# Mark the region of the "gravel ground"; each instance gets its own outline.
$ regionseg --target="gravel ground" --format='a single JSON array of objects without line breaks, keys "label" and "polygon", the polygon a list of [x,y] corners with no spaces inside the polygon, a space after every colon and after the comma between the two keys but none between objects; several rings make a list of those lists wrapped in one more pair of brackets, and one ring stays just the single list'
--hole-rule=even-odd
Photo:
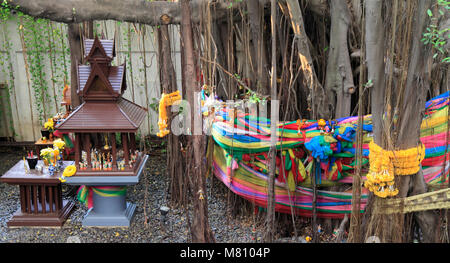
[{"label": "gravel ground", "polygon": [[[71,190],[69,186],[63,186],[63,195],[76,201],[76,205],[71,215],[62,228],[33,228],[29,227],[15,228],[7,228],[6,222],[11,218],[13,213],[20,207],[18,186],[0,183],[0,243],[12,242],[31,243],[60,243],[80,241],[90,243],[166,243],[191,242],[184,209],[171,208],[167,216],[166,225],[162,223],[159,208],[163,205],[168,206],[166,190],[169,182],[165,176],[165,156],[161,154],[149,158],[145,172],[137,185],[128,187],[127,200],[138,205],[130,228],[120,227],[111,228],[99,227],[82,227],[81,223],[83,215],[88,211],[85,206],[75,200],[75,196],[68,196]],[[262,236],[262,227],[255,225],[255,231],[252,217],[230,218],[227,214],[225,191],[220,187],[211,187],[211,184],[218,186],[218,180],[208,180],[208,187],[209,217],[211,227],[215,234],[216,241],[221,243],[236,242],[242,243],[260,241]],[[24,153],[23,149],[0,149],[0,175],[4,174],[12,166],[21,159]],[[147,226],[145,223],[144,208],[145,206],[148,220]],[[145,193],[147,187],[147,199]]]}]

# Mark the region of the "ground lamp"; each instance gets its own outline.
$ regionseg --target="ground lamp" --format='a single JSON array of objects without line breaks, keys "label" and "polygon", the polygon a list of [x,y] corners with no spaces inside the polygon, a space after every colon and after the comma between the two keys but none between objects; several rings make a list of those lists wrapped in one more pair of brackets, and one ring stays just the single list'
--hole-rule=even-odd
[{"label": "ground lamp", "polygon": [[161,220],[164,224],[166,221],[166,217],[170,209],[168,208],[170,207],[165,206],[161,206],[160,209],[161,216]]}]

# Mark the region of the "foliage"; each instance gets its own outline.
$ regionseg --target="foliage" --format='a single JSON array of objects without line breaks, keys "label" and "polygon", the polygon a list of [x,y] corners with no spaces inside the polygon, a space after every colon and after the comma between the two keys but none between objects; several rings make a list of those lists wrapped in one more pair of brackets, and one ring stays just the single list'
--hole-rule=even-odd
[{"label": "foliage", "polygon": [[[4,0],[0,5],[0,24],[5,24],[8,20],[17,24],[18,31],[21,36],[23,48],[27,51],[24,55],[26,60],[26,69],[30,74],[29,79],[33,93],[35,106],[41,126],[48,116],[52,115],[60,110],[60,103],[64,82],[68,84],[69,74],[67,64],[67,57],[70,52],[64,39],[64,25],[59,26],[55,23],[45,19],[36,19],[17,10],[18,6],[12,7]],[[0,61],[2,72],[9,76],[8,85],[8,102],[14,91],[14,75],[11,58],[12,46],[7,27],[4,25],[4,39],[2,47],[6,52],[0,54]],[[9,108],[11,124],[10,126],[13,130],[13,120],[11,110]],[[49,88],[49,80],[53,88],[53,93]],[[45,68],[49,61],[50,69]],[[54,100],[54,110],[51,106]],[[50,70],[51,75],[47,74]]]},{"label": "foliage", "polygon": [[45,30],[43,28],[45,20],[41,19],[33,19],[32,17],[19,13],[20,22],[18,22],[18,28],[23,36],[27,51],[26,55],[28,59],[28,65],[31,78],[31,85],[34,92],[36,108],[39,114],[40,126],[42,122],[47,119],[47,114],[50,109],[48,102],[50,100],[49,87],[47,81],[47,75],[45,71],[45,59],[44,55],[46,54],[45,35],[40,33]]},{"label": "foliage", "polygon": [[[437,5],[442,8],[439,11],[439,15],[435,14],[428,8],[427,13],[430,18],[432,22],[426,29],[426,33],[423,33],[423,38],[420,40],[426,45],[430,44],[433,48],[433,49],[438,51],[440,53],[435,53],[433,56],[434,60],[440,54],[446,55],[449,53],[443,48],[447,43],[447,41],[450,37],[450,28],[439,29],[435,22],[439,20],[439,16],[444,16],[444,12],[442,9],[448,11],[450,8],[450,2],[443,0],[437,0]],[[446,63],[450,62],[450,57],[447,56],[441,61]]]},{"label": "foliage", "polygon": [[[7,77],[6,90],[7,88],[6,97],[7,105],[6,113],[9,117],[9,127],[13,137],[17,135],[14,128],[14,122],[11,105],[10,101],[14,91],[14,85],[15,81],[12,67],[11,50],[12,44],[9,38],[9,33],[5,24],[7,20],[11,18],[11,9],[5,0],[0,4],[0,26],[4,26],[4,39],[3,43],[2,48],[5,52],[0,52],[0,64],[2,73]],[[0,106],[0,115],[3,109]],[[2,99],[0,96],[0,100]]]}]

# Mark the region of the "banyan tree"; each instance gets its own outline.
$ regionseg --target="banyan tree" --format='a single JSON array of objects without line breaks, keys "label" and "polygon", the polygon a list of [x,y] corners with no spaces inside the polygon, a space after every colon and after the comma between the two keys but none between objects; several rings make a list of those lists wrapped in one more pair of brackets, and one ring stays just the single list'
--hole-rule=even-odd
[{"label": "banyan tree", "polygon": [[[13,0],[8,2],[16,10],[34,17],[44,18],[68,24],[72,63],[72,84],[82,82],[77,76],[75,70],[82,59],[79,49],[82,37],[79,24],[87,25],[95,20],[112,20],[146,24],[156,27],[158,42],[161,90],[166,94],[181,88],[183,98],[192,106],[207,87],[212,87],[217,100],[225,101],[239,99],[267,102],[272,105],[279,100],[279,121],[285,124],[284,128],[306,144],[312,137],[307,137],[307,131],[320,137],[315,144],[289,150],[289,142],[283,142],[267,156],[242,153],[238,158],[230,152],[222,157],[231,165],[261,158],[264,172],[275,176],[270,199],[265,204],[270,203],[282,173],[273,167],[283,162],[291,170],[296,159],[305,160],[312,152],[327,143],[331,152],[341,149],[351,149],[351,160],[324,168],[320,158],[308,158],[310,178],[314,171],[323,174],[332,168],[336,178],[348,176],[346,184],[319,185],[314,179],[306,192],[312,193],[311,212],[315,234],[319,223],[328,233],[339,227],[342,217],[319,218],[321,191],[345,193],[351,198],[350,207],[349,241],[362,242],[369,236],[377,236],[384,242],[411,242],[413,225],[420,226],[423,241],[436,242],[445,235],[436,231],[448,216],[446,209],[420,210],[409,213],[398,212],[391,214],[378,212],[384,207],[392,207],[392,203],[408,201],[410,197],[432,191],[423,176],[432,165],[442,178],[439,188],[448,188],[447,154],[448,142],[448,118],[445,114],[448,97],[437,97],[448,91],[448,47],[449,5],[445,1],[423,0],[351,0],[215,1],[204,0],[156,1],[125,0],[111,2],[82,0],[55,1],[47,0]],[[211,158],[219,156],[210,150],[206,159],[206,144],[210,145],[220,137],[186,134],[178,137],[171,134],[169,140],[168,166],[172,184],[170,188],[179,203],[193,202],[191,233],[193,242],[214,242],[214,237],[208,219],[206,178]],[[177,87],[173,77],[175,63],[170,57],[171,37],[167,30],[168,25],[179,25],[181,51],[182,87]],[[378,196],[379,189],[367,190],[366,175],[381,174],[385,171],[389,174],[389,183],[396,195],[391,197]],[[438,134],[443,137],[439,141],[440,152],[431,157],[429,145],[422,138]],[[297,215],[291,205],[287,204],[284,219],[295,229]],[[76,89],[72,89],[71,99],[74,109],[80,102]],[[440,122],[427,127],[423,121],[441,116]],[[267,208],[267,214],[273,218],[277,204]],[[253,119],[243,117],[241,124],[251,126]],[[428,158],[435,158],[436,162],[428,166],[422,162]],[[270,128],[264,127],[259,132],[264,135],[270,134]],[[267,220],[270,231],[274,231],[274,220]],[[352,116],[350,126],[344,126],[345,118]],[[402,153],[405,159],[402,165],[396,158]],[[273,241],[276,235],[268,235],[267,241]],[[199,113],[191,107],[192,116]],[[229,115],[239,121],[240,115]],[[348,133],[352,138],[343,143]],[[342,154],[336,158],[350,158]],[[447,219],[446,232],[450,231]]]}]

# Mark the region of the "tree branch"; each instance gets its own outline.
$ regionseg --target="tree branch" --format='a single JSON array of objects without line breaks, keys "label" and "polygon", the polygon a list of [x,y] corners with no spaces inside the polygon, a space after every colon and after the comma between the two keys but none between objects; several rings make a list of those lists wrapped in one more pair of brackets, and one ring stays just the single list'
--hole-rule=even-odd
[{"label": "tree branch", "polygon": [[[313,109],[313,115],[317,115],[321,118],[325,118],[327,119],[331,117],[331,106],[325,94],[323,87],[319,81],[315,72],[313,61],[309,48],[308,42],[309,40],[305,30],[302,12],[298,1],[294,0],[288,0],[284,1],[281,1],[286,3],[286,7],[280,3],[280,8],[285,15],[291,19],[291,23],[297,45],[297,49],[301,64],[301,66],[304,76],[306,87],[310,88],[308,99]],[[317,116],[313,116],[315,119]]]},{"label": "tree branch", "polygon": [[[140,23],[150,25],[173,24],[180,24],[181,20],[181,10],[179,2],[156,1],[132,0],[99,0],[95,1],[89,0],[67,0],[63,1],[45,0],[11,0],[7,2],[13,7],[17,7],[17,10],[36,18],[43,18],[58,22],[67,23],[78,23],[86,21],[99,20],[113,20]],[[239,7],[242,3],[235,3],[231,4],[219,1],[212,1],[211,5],[215,5],[216,14],[216,18],[224,17],[228,9]],[[201,5],[210,0],[191,0],[190,4],[192,12],[192,21],[195,23],[201,21]]]}]

